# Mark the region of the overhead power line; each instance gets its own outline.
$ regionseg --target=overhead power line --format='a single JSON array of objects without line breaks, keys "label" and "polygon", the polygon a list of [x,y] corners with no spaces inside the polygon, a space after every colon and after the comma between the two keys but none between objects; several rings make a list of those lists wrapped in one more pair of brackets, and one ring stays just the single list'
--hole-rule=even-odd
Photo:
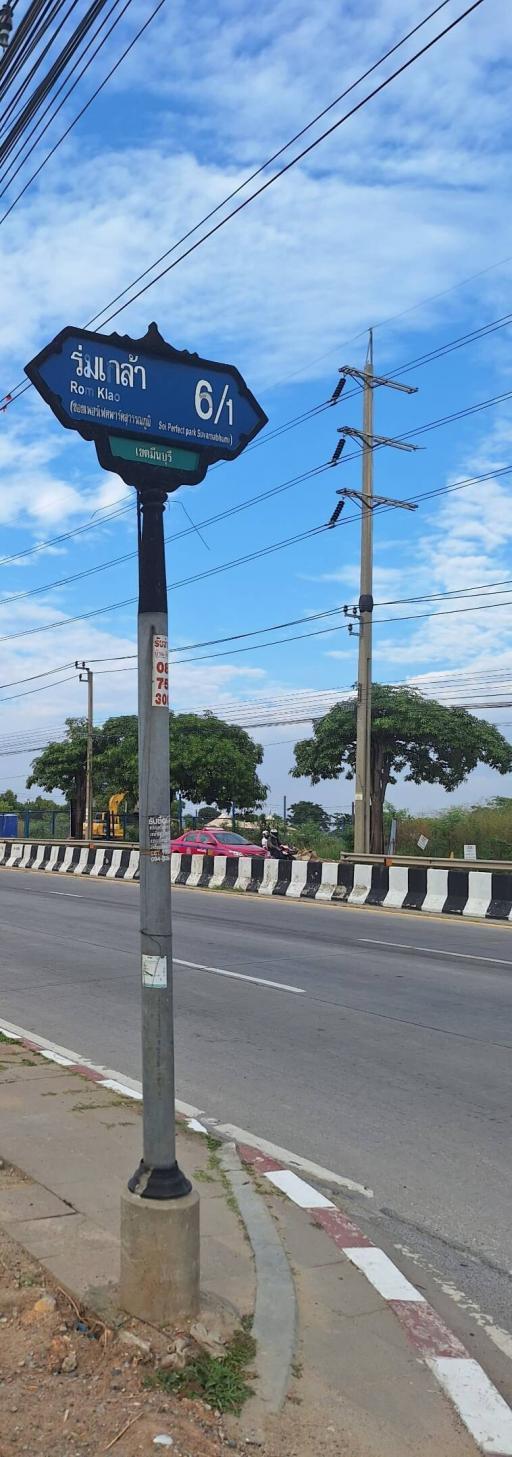
[{"label": "overhead power line", "polygon": [[[398,367],[390,375],[391,379],[432,362],[467,344],[475,342],[498,330],[512,325],[512,313],[490,321],[469,333],[457,337]],[[276,437],[308,421],[332,406],[334,400],[332,396],[269,431],[265,431],[262,438],[249,447],[249,451],[271,443]],[[38,552],[45,548],[70,539],[97,524],[101,524],[101,519],[96,522],[91,521],[36,545],[0,559],[0,566]],[[132,504],[128,503],[120,511],[112,513],[103,520],[112,519],[133,509]],[[104,569],[129,558],[125,556],[110,560],[97,570]],[[344,392],[344,402],[358,393],[358,387]],[[224,512],[199,525],[210,524],[224,517]],[[239,503],[231,512],[245,509],[245,503]],[[221,469],[225,462],[220,462],[211,469]],[[489,473],[485,476],[474,477],[475,481],[489,478]],[[343,458],[345,462],[354,457],[355,452]],[[504,473],[497,470],[494,474]],[[254,497],[255,502],[260,498]]]},{"label": "overhead power line", "polygon": [[[329,529],[329,525],[320,525],[302,533],[243,556],[238,557],[229,562],[217,565],[172,584],[168,590],[172,591],[218,574],[285,548]],[[313,468],[301,477],[294,478],[244,503],[239,503],[223,512],[173,534],[171,539],[175,541],[219,520],[225,519],[286,489],[300,480],[329,469],[329,464]],[[54,622],[0,637],[1,642],[35,632],[40,632],[121,609],[135,602],[137,597],[133,596],[84,613],[60,619]],[[481,481],[509,473],[512,467],[501,467],[494,471],[490,471],[431,491],[423,492],[404,498],[405,502],[415,503],[462,489]],[[102,564],[34,589],[28,589],[20,597],[40,594],[123,562],[135,556],[137,552],[131,552]],[[501,396],[467,408],[463,413],[468,414],[490,406],[505,397]],[[442,417],[439,421],[431,422],[411,433],[417,434],[448,423],[451,417]],[[341,521],[340,526],[346,526],[359,517],[355,512]],[[395,507],[386,504],[375,506],[375,511],[386,511]],[[341,463],[346,462],[350,457],[345,455]],[[9,597],[6,601],[17,600]],[[77,529],[86,530],[86,526]]]},{"label": "overhead power line", "polygon": [[444,8],[450,0],[442,0],[436,7],[353,82],[347,87],[301,129],[261,164],[205,215],[167,249],[147,268],[91,318],[86,327],[91,327],[111,308],[123,298],[134,287],[140,283],[174,252],[214,217],[270,166],[280,158],[287,150],[304,136],[394,54],[399,49]]},{"label": "overhead power line", "polygon": [[244,199],[229,213],[193,243],[176,259],[165,267],[149,282],[145,284],[103,319],[101,323],[102,328],[127,307],[134,302],[177,266],[181,262],[272,186],[337,130],[428,52],[483,3],[483,0],[472,0],[471,4],[442,30],[367,94],[319,136],[263,183],[248,197]]},{"label": "overhead power line", "polygon": [[[13,200],[0,219],[0,224],[4,223],[17,204],[74,127],[81,119],[122,63],[139,39],[147,29],[161,9],[166,0],[159,0],[151,14],[139,28],[135,35],[110,69],[107,74],[53,146]],[[105,36],[91,59],[83,69],[57,109],[62,105],[78,83],[82,76],[112,32],[131,2],[131,0],[126,0],[125,5]],[[20,169],[18,168],[9,182],[9,187]]]},{"label": "overhead power line", "polygon": [[[314,150],[318,146],[422,57],[482,4],[484,0],[473,0],[467,8],[387,77],[340,118],[304,148],[253,192],[197,239],[181,254],[104,318],[103,314],[110,308],[110,303],[92,318],[85,327],[101,318],[102,328],[205,242]],[[350,92],[359,84],[445,6],[444,1],[433,10],[348,88]],[[192,228],[185,237],[192,237],[212,215],[213,211]],[[302,129],[298,136],[303,136],[330,107],[328,107]],[[22,394],[30,385],[22,382],[9,392],[11,400],[17,391]],[[157,266],[156,261],[134,283],[123,290],[123,295]],[[257,170],[256,176],[271,164],[272,159],[268,159]],[[167,256],[182,245],[177,241],[162,257]],[[280,155],[294,142],[287,142],[275,156]],[[225,199],[218,207],[226,206],[229,199]],[[345,93],[331,104],[335,106]],[[248,185],[248,179],[241,186]]]}]

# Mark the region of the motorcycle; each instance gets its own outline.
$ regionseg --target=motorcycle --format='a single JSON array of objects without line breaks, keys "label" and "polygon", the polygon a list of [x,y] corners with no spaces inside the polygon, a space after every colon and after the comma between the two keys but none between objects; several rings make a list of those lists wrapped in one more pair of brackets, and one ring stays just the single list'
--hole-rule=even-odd
[{"label": "motorcycle", "polygon": [[288,844],[281,843],[276,833],[269,835],[267,848],[269,853],[272,858],[291,860],[295,858],[296,852],[295,848]]}]

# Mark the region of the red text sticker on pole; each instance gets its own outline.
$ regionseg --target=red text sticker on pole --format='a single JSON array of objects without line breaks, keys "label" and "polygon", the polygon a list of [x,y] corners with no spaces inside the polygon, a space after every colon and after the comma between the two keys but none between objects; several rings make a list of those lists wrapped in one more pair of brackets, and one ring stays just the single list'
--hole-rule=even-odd
[{"label": "red text sticker on pole", "polygon": [[168,657],[168,640],[166,636],[154,634],[153,639],[152,666],[152,706],[168,708],[169,704]]}]

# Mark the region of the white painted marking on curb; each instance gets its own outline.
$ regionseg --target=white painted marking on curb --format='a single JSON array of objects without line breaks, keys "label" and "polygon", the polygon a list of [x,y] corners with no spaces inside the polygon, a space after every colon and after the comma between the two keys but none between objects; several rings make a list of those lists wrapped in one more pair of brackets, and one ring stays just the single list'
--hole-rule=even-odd
[{"label": "white painted marking on curb", "polygon": [[0,1025],[0,1034],[2,1034],[10,1040],[13,1041],[21,1041],[21,1037],[15,1033],[11,1031],[6,1027]]},{"label": "white painted marking on curb", "polygon": [[374,1194],[372,1189],[340,1175],[267,1140],[261,1138],[235,1125],[219,1123],[217,1120],[211,1119],[207,1121],[214,1127],[217,1134],[233,1140],[237,1143],[245,1144],[285,1164],[290,1165],[320,1182],[335,1185],[373,1200]]},{"label": "white painted marking on curb", "polygon": [[271,1171],[264,1174],[266,1179],[284,1193],[295,1203],[303,1209],[334,1208],[333,1202],[328,1199],[294,1173],[286,1169],[279,1171]]},{"label": "white painted marking on curb", "polygon": [[208,1131],[204,1124],[202,1124],[197,1118],[193,1117],[188,1120],[187,1125],[189,1130],[203,1134],[207,1134]]},{"label": "white painted marking on curb", "polygon": [[60,1066],[72,1066],[72,1060],[69,1058],[53,1051],[42,1049],[40,1055],[46,1059]]},{"label": "white painted marking on curb", "polygon": [[235,979],[290,993],[305,995],[305,990],[299,987],[260,978],[200,964],[194,963],[173,957],[173,964],[227,978]]},{"label": "white painted marking on curb", "polygon": [[348,1247],[344,1251],[347,1257],[357,1266],[385,1300],[396,1300],[420,1302],[425,1303],[424,1298],[406,1278],[398,1268],[379,1247]]},{"label": "white painted marking on curb", "polygon": [[438,948],[417,946],[404,943],[397,943],[371,938],[358,938],[362,944],[370,944],[399,949],[406,949],[415,952],[425,952],[432,955],[445,956],[449,957],[512,967],[512,961],[502,959],[495,957],[488,957],[475,955],[463,952],[443,950]]},{"label": "white painted marking on curb", "polygon": [[456,1407],[464,1423],[485,1453],[497,1454],[501,1457],[512,1457],[512,1411],[476,1361],[469,1358],[432,1357],[426,1362]]},{"label": "white painted marking on curb", "polygon": [[142,1101],[142,1092],[137,1092],[133,1087],[126,1084],[113,1078],[105,1078],[97,1086],[110,1089],[124,1096],[129,1097],[138,1101]]}]

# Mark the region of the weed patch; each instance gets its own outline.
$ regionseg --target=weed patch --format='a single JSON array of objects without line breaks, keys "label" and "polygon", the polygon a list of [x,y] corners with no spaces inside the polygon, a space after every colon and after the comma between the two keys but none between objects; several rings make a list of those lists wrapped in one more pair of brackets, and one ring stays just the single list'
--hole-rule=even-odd
[{"label": "weed patch", "polygon": [[148,1375],[145,1382],[146,1386],[159,1388],[174,1394],[178,1393],[191,1399],[202,1399],[220,1412],[232,1412],[237,1415],[252,1392],[247,1380],[247,1368],[254,1359],[256,1347],[253,1337],[244,1329],[239,1329],[226,1347],[226,1355],[217,1358],[201,1351],[189,1361],[183,1371],[158,1370]]}]

